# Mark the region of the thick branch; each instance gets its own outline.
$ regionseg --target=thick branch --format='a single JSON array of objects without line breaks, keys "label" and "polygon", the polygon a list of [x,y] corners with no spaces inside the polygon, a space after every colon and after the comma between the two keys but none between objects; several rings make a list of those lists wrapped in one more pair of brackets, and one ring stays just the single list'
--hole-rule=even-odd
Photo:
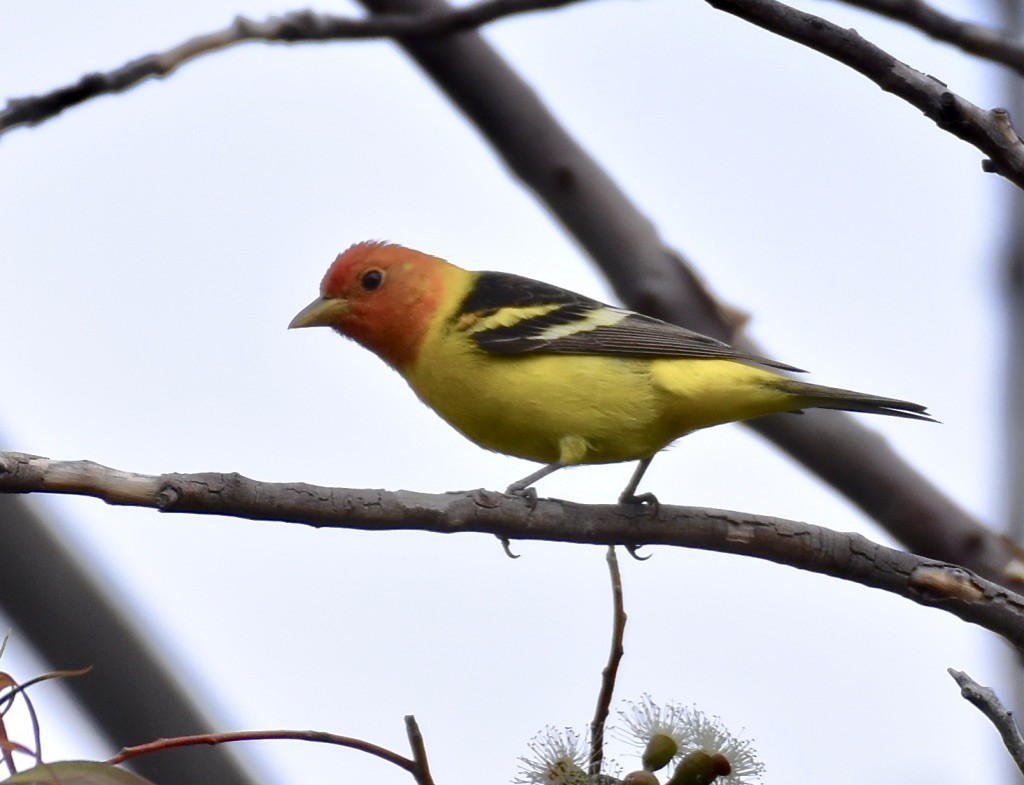
[{"label": "thick branch", "polygon": [[937,40],[955,45],[965,52],[1005,65],[1024,75],[1024,49],[1019,38],[998,29],[958,19],[920,0],[843,0],[846,4],[855,6],[907,24]]},{"label": "thick branch", "polygon": [[581,0],[484,0],[471,6],[413,15],[401,14],[379,15],[369,19],[355,19],[304,11],[288,13],[259,22],[240,16],[224,29],[194,37],[163,52],[143,56],[109,72],[88,73],[77,82],[42,95],[10,99],[0,114],[0,134],[21,125],[35,125],[54,117],[66,109],[96,97],[126,91],[151,78],[163,78],[193,59],[239,44],[255,41],[286,43],[375,38],[403,38],[421,36],[435,36],[475,28],[510,15],[568,5]]},{"label": "thick branch", "polygon": [[1024,653],[1024,598],[960,567],[883,547],[857,534],[840,533],[808,524],[729,511],[661,505],[656,515],[641,507],[614,505],[586,505],[558,500],[539,500],[535,506],[523,499],[484,490],[436,495],[404,491],[354,490],[295,483],[263,483],[235,474],[212,473],[148,475],[117,471],[89,461],[58,461],[20,453],[4,452],[0,454],[0,492],[50,492],[92,496],[112,503],[154,508],[161,511],[220,515],[370,531],[416,530],[450,534],[476,531],[504,538],[612,545],[641,543],[695,548],[752,556],[889,591],[930,607],[938,607],[999,634]]}]

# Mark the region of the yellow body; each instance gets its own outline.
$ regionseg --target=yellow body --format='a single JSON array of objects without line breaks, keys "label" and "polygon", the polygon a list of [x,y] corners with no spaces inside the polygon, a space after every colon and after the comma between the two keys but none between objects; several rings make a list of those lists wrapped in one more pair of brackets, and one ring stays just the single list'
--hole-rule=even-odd
[{"label": "yellow body", "polygon": [[489,355],[475,346],[468,335],[473,328],[491,327],[511,314],[501,311],[480,323],[461,329],[452,312],[472,283],[472,274],[451,265],[446,273],[449,309],[439,308],[429,326],[414,361],[400,371],[420,398],[467,438],[488,449],[543,463],[558,461],[565,465],[624,461],[649,457],[686,433],[711,425],[802,408],[803,400],[778,388],[784,377],[737,361],[717,359],[649,359],[594,355],[536,354],[505,356]]}]

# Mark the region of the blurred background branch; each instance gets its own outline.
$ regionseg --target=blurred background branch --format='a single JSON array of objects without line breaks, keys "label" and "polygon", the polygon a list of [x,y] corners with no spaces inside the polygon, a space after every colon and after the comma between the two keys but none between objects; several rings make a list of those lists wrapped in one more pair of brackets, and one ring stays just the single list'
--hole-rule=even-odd
[{"label": "blurred background branch", "polygon": [[[63,543],[63,529],[57,522],[48,520],[24,498],[5,494],[0,495],[0,602],[6,615],[47,661],[62,668],[93,667],[86,677],[64,680],[64,684],[89,712],[103,733],[115,748],[162,737],[213,732],[213,723],[150,642],[141,626],[122,608],[99,579]],[[214,782],[226,785],[250,785],[255,782],[228,747],[195,747],[185,750],[142,757],[131,764],[142,775],[160,784]]]}]

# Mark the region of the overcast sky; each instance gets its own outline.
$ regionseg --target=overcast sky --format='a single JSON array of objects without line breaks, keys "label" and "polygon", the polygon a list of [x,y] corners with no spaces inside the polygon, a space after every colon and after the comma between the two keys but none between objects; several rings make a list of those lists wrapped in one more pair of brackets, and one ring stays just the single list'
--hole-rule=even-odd
[{"label": "overcast sky", "polygon": [[[136,472],[235,470],[256,479],[426,491],[505,486],[534,465],[481,451],[436,418],[376,357],[326,331],[285,331],[337,253],[358,239],[391,239],[477,269],[509,270],[613,300],[586,258],[394,44],[363,42],[289,47],[250,44],[193,62],[169,78],[78,107],[36,129],[18,129],[0,140],[0,334],[5,335],[0,428],[4,446],[56,458],[86,458]],[[1000,520],[998,453],[1002,327],[997,264],[1008,185],[980,170],[981,154],[846,68],[692,0],[598,1],[499,23],[486,30],[491,40],[725,301],[752,314],[751,332],[774,358],[811,370],[811,380],[926,403],[943,425],[863,417],[958,503],[994,525]],[[609,644],[609,597],[603,548],[516,542],[513,562],[491,537],[335,531],[108,507],[97,501],[38,497],[32,501],[67,524],[67,538],[123,599],[224,729],[309,728],[362,737],[405,753],[403,714],[418,716],[438,783],[507,782],[531,736],[546,725],[586,726]],[[749,559],[659,547],[649,561],[622,564],[629,625],[618,697],[692,702],[754,738],[771,782],[956,784],[991,779],[1004,770],[995,734],[944,671],[963,668],[984,684],[999,684],[1001,644],[943,613],[861,587]],[[0,97],[38,93],[227,24],[237,12],[257,18],[285,8],[268,2],[53,2],[5,3],[0,35]],[[889,542],[872,522],[744,428],[727,426],[690,436],[654,462],[642,486],[666,502],[729,508],[803,520]],[[983,107],[1001,104],[1001,75],[923,37],[836,4],[807,2],[801,6],[849,27]],[[266,784],[341,778],[408,785],[406,773],[353,751],[271,741],[244,749]],[[56,687],[34,690],[49,758],[111,755],[69,716]],[[566,470],[542,482],[539,493],[587,502],[611,502],[633,469],[623,465]],[[24,680],[41,670],[16,629],[2,667]],[[986,9],[946,4],[952,12],[977,19]]]}]

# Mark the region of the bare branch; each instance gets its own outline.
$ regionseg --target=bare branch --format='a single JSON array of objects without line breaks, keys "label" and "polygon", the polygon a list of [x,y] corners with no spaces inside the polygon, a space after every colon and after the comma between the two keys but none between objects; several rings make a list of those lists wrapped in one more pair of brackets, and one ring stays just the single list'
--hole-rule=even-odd
[{"label": "bare branch", "polygon": [[[11,99],[0,115],[0,134],[22,124],[36,125],[79,103],[101,95],[125,91],[150,78],[166,76],[190,60],[237,44],[254,41],[293,43],[388,37],[406,41],[434,37],[471,29],[512,14],[564,6],[581,0],[487,0],[466,8],[437,7],[422,13],[381,13],[369,19],[352,19],[309,11],[293,12],[258,22],[239,16],[228,28],[191,38],[167,51],[138,58],[111,72],[87,74],[76,83],[43,95]],[[989,156],[986,169],[998,173],[1024,188],[1024,145],[1002,110],[985,111],[950,91],[939,80],[912,69],[855,33],[774,0],[708,0],[709,4],[818,51],[853,68],[920,109],[941,128],[970,143]],[[994,49],[1013,56],[1019,69],[1022,51],[1007,37],[954,20],[915,0],[863,0],[863,6],[913,22],[988,51]]]},{"label": "bare branch", "polygon": [[623,640],[627,617],[624,607],[621,577],[615,547],[609,545],[606,560],[608,565],[612,592],[613,628],[608,662],[602,672],[602,680],[594,716],[590,726],[591,734],[591,750],[589,772],[592,776],[601,774],[604,746],[604,734],[619,667],[624,654]]},{"label": "bare branch", "polygon": [[425,744],[417,722],[413,715],[407,715],[405,719],[408,741],[413,752],[414,764],[412,771],[418,785],[434,785],[427,760]]},{"label": "bare branch", "polygon": [[1024,653],[1024,598],[963,568],[880,546],[857,534],[841,533],[799,522],[729,511],[661,505],[655,515],[645,508],[619,505],[585,505],[559,500],[540,500],[534,505],[521,498],[484,490],[436,495],[405,491],[357,490],[316,486],[303,483],[262,483],[234,473],[144,475],[114,470],[89,461],[65,462],[14,452],[0,452],[0,493],[50,492],[93,496],[113,503],[155,508],[161,511],[220,515],[370,531],[416,530],[450,534],[469,532],[486,533],[501,538],[611,545],[640,543],[686,547],[751,556],[847,580],[898,594],[925,606],[936,607],[995,632]]},{"label": "bare branch", "polygon": [[415,773],[415,762],[390,750],[360,739],[312,730],[262,730],[203,734],[160,739],[144,744],[123,748],[117,755],[105,762],[111,765],[116,765],[131,759],[155,752],[174,748],[201,745],[215,745],[243,741],[292,740],[330,744],[350,748],[375,756],[406,770]]},{"label": "bare branch", "polygon": [[974,145],[989,157],[985,169],[1001,174],[1019,187],[1024,187],[1024,143],[1011,126],[1005,110],[983,110],[947,89],[946,85],[937,79],[911,68],[860,36],[855,30],[843,28],[824,19],[788,6],[776,0],[706,0],[710,5],[784,37],[804,45],[847,65],[872,80],[882,89],[900,97],[919,109],[940,128]]},{"label": "bare branch", "polygon": [[966,52],[1007,66],[1024,75],[1024,49],[1019,38],[998,29],[958,19],[921,0],[843,0],[847,4],[874,12],[894,20],[906,23],[937,40],[954,45]]},{"label": "bare branch", "polygon": [[960,686],[962,696],[981,710],[997,729],[1010,755],[1020,770],[1024,775],[1024,741],[1010,711],[1005,708],[991,688],[981,686],[965,673],[949,667],[948,672]]},{"label": "bare branch", "polygon": [[483,0],[473,5],[421,14],[385,14],[366,19],[355,19],[306,11],[292,12],[259,22],[240,16],[224,29],[194,37],[163,52],[143,56],[109,72],[87,74],[77,82],[42,95],[10,99],[0,114],[0,135],[20,125],[35,125],[54,117],[66,109],[96,97],[126,91],[151,78],[163,78],[193,59],[239,44],[256,41],[271,43],[302,43],[374,38],[406,38],[437,36],[474,28],[516,14],[565,6],[582,0]]}]

